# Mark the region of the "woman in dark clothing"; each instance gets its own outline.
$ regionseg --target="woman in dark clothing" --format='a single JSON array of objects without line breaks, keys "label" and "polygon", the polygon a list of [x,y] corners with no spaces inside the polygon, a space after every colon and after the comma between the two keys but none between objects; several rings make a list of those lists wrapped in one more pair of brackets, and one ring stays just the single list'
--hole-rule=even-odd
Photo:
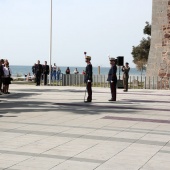
[{"label": "woman in dark clothing", "polygon": [[3,90],[4,94],[10,94],[8,90],[9,90],[9,84],[11,84],[11,71],[9,67],[9,62],[6,60],[5,60],[3,69],[4,73],[3,82]]}]

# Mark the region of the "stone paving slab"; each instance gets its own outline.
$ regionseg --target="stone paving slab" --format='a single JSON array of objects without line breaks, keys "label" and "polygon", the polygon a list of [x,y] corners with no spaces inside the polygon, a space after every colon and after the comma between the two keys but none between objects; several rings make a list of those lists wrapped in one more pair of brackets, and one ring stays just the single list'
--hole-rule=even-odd
[{"label": "stone paving slab", "polygon": [[126,94],[121,89],[117,89],[117,102],[108,102],[110,95],[110,88],[93,88],[93,103],[84,103],[85,87],[38,86],[28,85],[20,85],[10,84],[10,90],[11,94],[0,96],[0,169],[15,170],[109,170],[165,170],[169,170],[170,164],[170,90],[164,90],[131,89]]}]

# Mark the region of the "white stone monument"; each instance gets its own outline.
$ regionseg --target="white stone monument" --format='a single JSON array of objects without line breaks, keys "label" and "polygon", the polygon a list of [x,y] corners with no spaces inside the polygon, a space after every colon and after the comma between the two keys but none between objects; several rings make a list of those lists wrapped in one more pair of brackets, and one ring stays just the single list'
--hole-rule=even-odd
[{"label": "white stone monument", "polygon": [[169,89],[170,85],[170,34],[170,0],[153,0],[152,13],[152,21],[151,26],[152,24],[151,33],[151,44],[148,61],[146,73],[147,79],[147,88],[148,88]]}]

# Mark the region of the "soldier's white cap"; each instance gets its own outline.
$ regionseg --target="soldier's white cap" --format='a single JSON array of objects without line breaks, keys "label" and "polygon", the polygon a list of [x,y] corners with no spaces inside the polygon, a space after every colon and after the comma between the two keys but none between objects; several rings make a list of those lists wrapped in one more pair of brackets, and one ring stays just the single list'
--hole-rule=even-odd
[{"label": "soldier's white cap", "polygon": [[111,61],[115,61],[116,59],[112,57],[108,59]]},{"label": "soldier's white cap", "polygon": [[85,59],[87,59],[91,60],[91,56],[85,56]]}]

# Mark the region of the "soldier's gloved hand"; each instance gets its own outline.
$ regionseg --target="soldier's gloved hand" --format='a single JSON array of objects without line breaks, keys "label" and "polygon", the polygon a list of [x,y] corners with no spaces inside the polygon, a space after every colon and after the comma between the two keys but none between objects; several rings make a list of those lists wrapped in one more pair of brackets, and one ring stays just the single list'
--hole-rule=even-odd
[{"label": "soldier's gloved hand", "polygon": [[111,82],[112,83],[113,83],[112,79]]},{"label": "soldier's gloved hand", "polygon": [[91,80],[86,81],[89,82],[91,82]]}]

